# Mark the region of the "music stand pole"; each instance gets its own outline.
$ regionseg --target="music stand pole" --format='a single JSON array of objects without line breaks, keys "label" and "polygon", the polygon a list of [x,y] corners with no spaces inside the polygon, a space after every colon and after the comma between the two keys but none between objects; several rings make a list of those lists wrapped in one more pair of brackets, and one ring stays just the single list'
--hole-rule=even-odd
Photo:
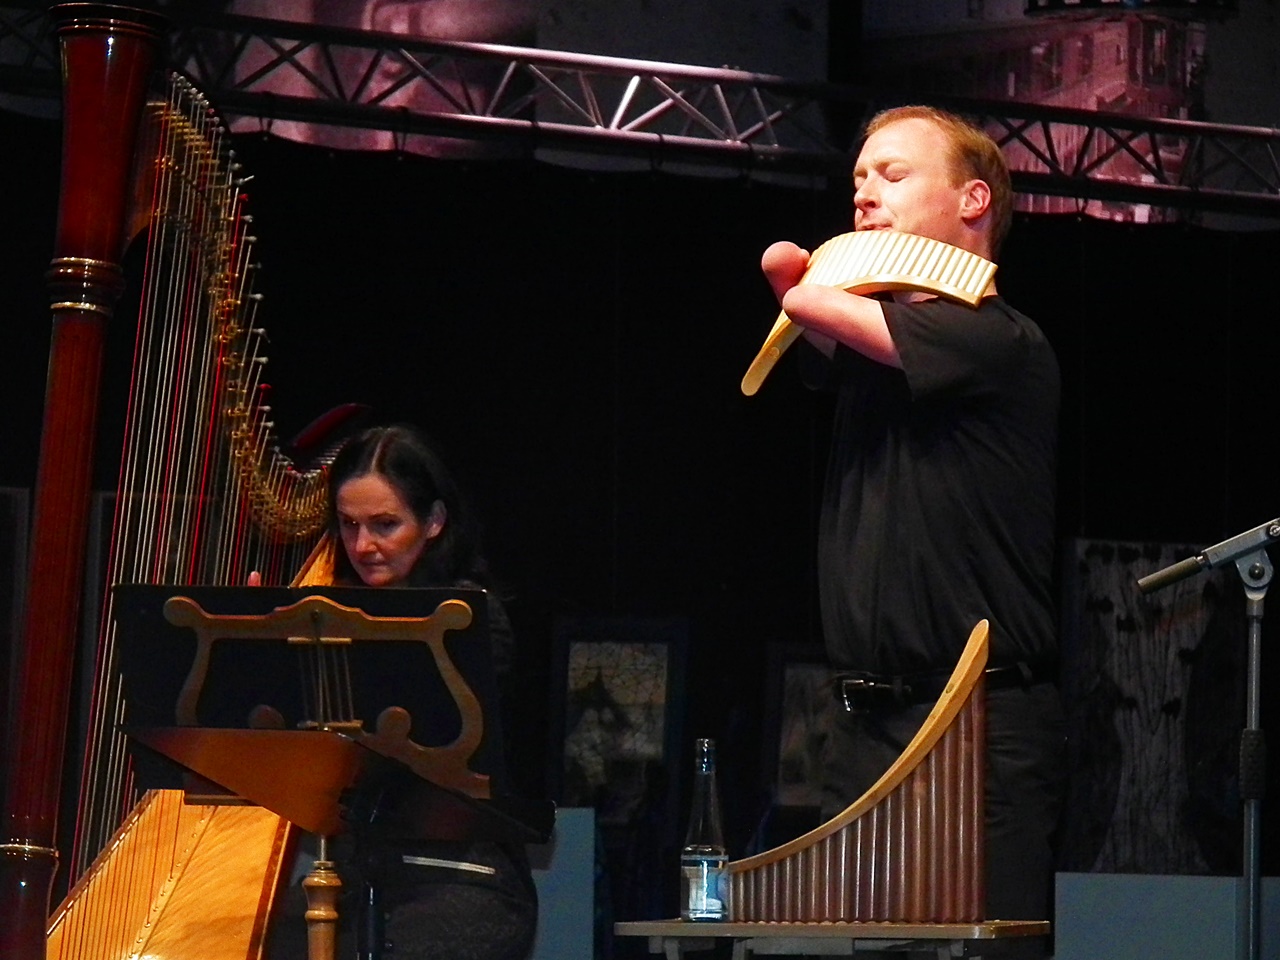
[{"label": "music stand pole", "polygon": [[1233,563],[1243,583],[1246,601],[1247,643],[1246,719],[1241,736],[1239,760],[1239,780],[1243,811],[1243,881],[1245,889],[1243,912],[1244,935],[1239,943],[1243,960],[1261,960],[1261,802],[1265,790],[1266,770],[1265,740],[1261,724],[1260,696],[1261,686],[1261,630],[1266,592],[1273,575],[1273,567],[1265,547],[1280,540],[1280,517],[1206,549],[1202,552],[1138,580],[1137,584],[1142,593],[1150,593],[1206,569]]},{"label": "music stand pole", "polygon": [[308,960],[336,960],[337,934],[339,917],[338,902],[343,884],[335,868],[335,863],[329,859],[328,838],[322,835],[318,839],[318,853],[311,870],[302,882],[308,906],[305,916],[307,926]]}]

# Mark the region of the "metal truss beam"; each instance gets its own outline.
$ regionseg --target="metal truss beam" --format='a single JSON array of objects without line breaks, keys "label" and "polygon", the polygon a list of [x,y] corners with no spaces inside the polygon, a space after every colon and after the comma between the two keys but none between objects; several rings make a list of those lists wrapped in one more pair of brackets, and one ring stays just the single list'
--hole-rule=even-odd
[{"label": "metal truss beam", "polygon": [[[745,172],[768,171],[825,176],[847,176],[848,149],[832,131],[852,129],[873,110],[908,98],[854,86],[800,82],[756,73],[485,44],[436,41],[228,15],[186,17],[171,33],[169,62],[189,75],[236,129],[269,129],[279,120],[384,131],[406,148],[416,136],[507,142],[526,148],[711,165]],[[1280,130],[1154,119],[1005,102],[931,98],[982,120],[1007,153],[1019,193],[1145,204],[1194,212],[1224,212],[1280,219]],[[56,96],[58,61],[41,6],[0,3],[0,92],[45,98]]]}]

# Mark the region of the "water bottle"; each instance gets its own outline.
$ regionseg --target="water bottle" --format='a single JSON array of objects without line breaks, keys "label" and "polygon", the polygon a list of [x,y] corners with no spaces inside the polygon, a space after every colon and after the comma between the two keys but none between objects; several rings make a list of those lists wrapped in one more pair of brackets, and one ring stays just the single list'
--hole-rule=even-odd
[{"label": "water bottle", "polygon": [[716,921],[725,919],[725,897],[722,891],[722,880],[727,859],[715,777],[715,744],[711,739],[697,739],[695,747],[695,767],[692,804],[687,834],[681,856],[681,918],[690,921]]}]

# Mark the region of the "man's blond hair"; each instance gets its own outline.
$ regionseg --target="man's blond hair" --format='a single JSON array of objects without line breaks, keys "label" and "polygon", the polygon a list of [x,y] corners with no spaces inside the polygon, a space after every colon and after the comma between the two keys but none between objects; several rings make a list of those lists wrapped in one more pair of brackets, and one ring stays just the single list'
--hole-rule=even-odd
[{"label": "man's blond hair", "polygon": [[911,119],[920,119],[933,123],[945,134],[951,146],[949,161],[956,186],[971,179],[982,179],[991,189],[991,226],[989,238],[993,257],[998,253],[1011,226],[1013,206],[1013,193],[1008,168],[1000,149],[988,134],[969,120],[939,108],[921,105],[910,105],[886,109],[874,115],[865,128],[864,138],[893,123]]}]

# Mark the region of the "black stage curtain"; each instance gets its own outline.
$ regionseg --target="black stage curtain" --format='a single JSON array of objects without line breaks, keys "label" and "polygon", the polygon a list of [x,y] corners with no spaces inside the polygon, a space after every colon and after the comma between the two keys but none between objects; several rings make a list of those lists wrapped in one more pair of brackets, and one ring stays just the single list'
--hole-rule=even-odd
[{"label": "black stage curtain", "polygon": [[[236,150],[248,173],[266,297],[261,316],[276,348],[269,367],[277,429],[286,439],[323,411],[345,401],[371,404],[378,418],[417,422],[435,436],[481,508],[491,560],[509,593],[530,691],[528,735],[541,751],[552,617],[584,612],[689,618],[688,735],[719,737],[725,793],[757,794],[766,643],[816,641],[812,566],[814,509],[826,444],[827,403],[802,391],[784,363],[755,398],[742,398],[737,384],[777,312],[757,265],[764,247],[782,237],[811,247],[847,227],[850,197],[845,184],[772,184],[739,177],[688,177],[659,167],[637,172],[589,172],[527,161],[445,162],[408,157],[339,154],[270,139],[242,139]],[[1280,250],[1280,232],[1242,234],[1064,218],[1018,218],[998,277],[1004,296],[1040,322],[1058,349],[1065,377],[1060,493],[1062,536],[1208,544],[1280,514],[1266,446],[1275,434],[1277,326],[1267,281]],[[7,423],[0,486],[31,486],[49,337],[42,274],[50,256],[56,199],[57,130],[45,122],[0,114],[0,172],[8,186],[0,262],[10,366],[2,388]],[[123,310],[113,329],[98,484],[111,487],[130,330]]]}]

